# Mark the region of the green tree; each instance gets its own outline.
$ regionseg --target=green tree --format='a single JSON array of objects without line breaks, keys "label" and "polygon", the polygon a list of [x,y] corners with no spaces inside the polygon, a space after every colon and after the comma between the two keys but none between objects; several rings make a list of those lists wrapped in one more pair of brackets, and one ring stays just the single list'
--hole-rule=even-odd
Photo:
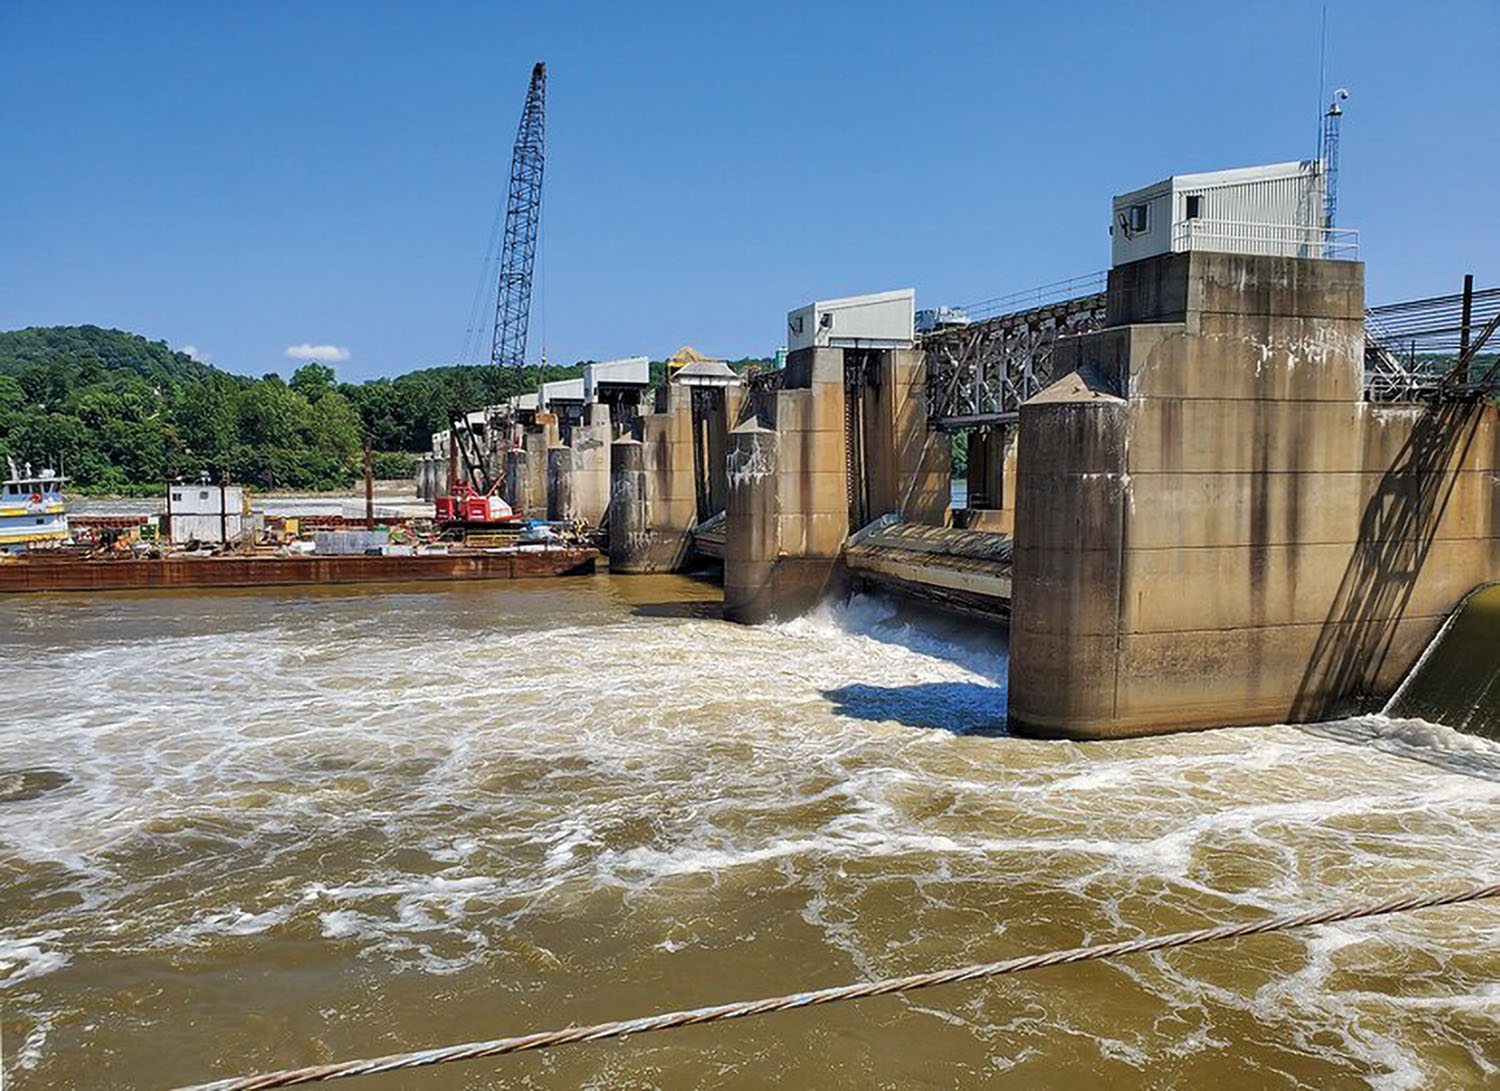
[{"label": "green tree", "polygon": [[241,443],[254,447],[288,447],[298,445],[307,433],[307,402],[272,372],[240,393],[236,406],[239,438]]},{"label": "green tree", "polygon": [[349,484],[357,472],[362,438],[367,434],[381,457],[380,472],[404,475],[411,465],[399,452],[427,451],[431,433],[448,427],[451,415],[536,390],[542,382],[581,376],[583,365],[499,369],[491,366],[430,367],[360,384],[338,383],[330,368],[313,362],[298,369],[289,383],[274,374],[252,379],[227,373],[137,335],[93,326],[33,328],[0,333],[0,453],[40,464],[61,456],[76,486],[95,489],[156,489],[168,475],[228,472],[236,478],[265,487],[318,488]]},{"label": "green tree", "polygon": [[315,362],[309,362],[300,367],[294,374],[289,384],[290,388],[311,402],[315,402],[335,387],[335,374],[332,368]]}]

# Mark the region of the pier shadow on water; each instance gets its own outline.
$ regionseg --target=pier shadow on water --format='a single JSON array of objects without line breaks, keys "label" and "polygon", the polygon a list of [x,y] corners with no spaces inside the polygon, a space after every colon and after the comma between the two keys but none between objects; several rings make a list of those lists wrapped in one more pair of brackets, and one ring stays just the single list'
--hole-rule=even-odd
[{"label": "pier shadow on water", "polygon": [[946,731],[956,735],[1001,736],[1007,734],[1005,687],[965,682],[934,682],[889,687],[858,683],[820,691],[833,705],[832,711],[837,715],[873,722],[895,722],[911,727]]},{"label": "pier shadow on water", "polygon": [[637,617],[683,619],[701,619],[718,620],[723,618],[723,600],[702,599],[665,602],[642,603],[631,606],[631,615]]}]

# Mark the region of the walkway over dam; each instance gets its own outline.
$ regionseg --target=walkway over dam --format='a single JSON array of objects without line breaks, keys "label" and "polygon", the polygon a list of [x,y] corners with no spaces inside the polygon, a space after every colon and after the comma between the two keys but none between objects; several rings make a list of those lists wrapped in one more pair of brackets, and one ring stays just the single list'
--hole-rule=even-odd
[{"label": "walkway over dam", "polygon": [[[785,370],[742,383],[668,384],[626,427],[611,423],[609,406],[593,405],[566,431],[545,411],[505,425],[506,490],[521,501],[546,495],[549,513],[605,525],[613,572],[670,571],[703,556],[722,562],[727,617],[748,622],[795,614],[853,582],[914,594],[1010,626],[1009,722],[1014,730],[1089,739],[1234,724],[1311,721],[1380,706],[1469,589],[1500,576],[1500,432],[1491,405],[1500,291],[1474,294],[1461,339],[1447,298],[1367,311],[1359,261],[1191,250],[1125,263],[1110,270],[1105,290],[887,344],[827,337],[791,351]],[[969,507],[950,508],[952,430],[969,433]],[[1433,363],[1438,345],[1454,350],[1443,367]]]}]

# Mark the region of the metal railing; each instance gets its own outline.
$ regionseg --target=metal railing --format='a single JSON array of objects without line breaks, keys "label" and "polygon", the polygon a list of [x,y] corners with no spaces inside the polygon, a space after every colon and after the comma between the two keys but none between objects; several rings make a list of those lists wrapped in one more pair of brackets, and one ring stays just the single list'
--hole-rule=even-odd
[{"label": "metal railing", "polygon": [[1173,249],[1177,251],[1197,250],[1298,258],[1335,258],[1345,260],[1358,260],[1359,236],[1356,229],[1312,227],[1308,226],[1195,218],[1180,221],[1173,225]]},{"label": "metal railing", "polygon": [[970,321],[979,321],[997,316],[1026,311],[1103,292],[1107,283],[1108,270],[1101,270],[970,304],[958,309],[966,313]]},{"label": "metal railing", "polygon": [[[1415,401],[1435,395],[1456,367],[1464,350],[1471,346],[1471,338],[1500,313],[1500,286],[1469,291],[1467,303],[1463,292],[1389,304],[1367,309],[1365,324],[1365,398],[1371,401]],[[1495,357],[1492,350],[1477,361],[1488,370]]]}]

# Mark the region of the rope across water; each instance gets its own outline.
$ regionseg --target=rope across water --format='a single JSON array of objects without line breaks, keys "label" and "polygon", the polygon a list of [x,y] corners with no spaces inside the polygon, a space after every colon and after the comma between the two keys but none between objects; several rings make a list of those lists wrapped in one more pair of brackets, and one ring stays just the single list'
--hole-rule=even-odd
[{"label": "rope across water", "polygon": [[181,1091],[253,1091],[495,1056],[770,1013],[982,979],[1048,967],[1180,947],[1302,927],[1470,902],[1500,896],[1500,881],[1481,886],[1330,909],[1275,915],[1261,920],[1075,948],[925,973],[760,999],[517,1036],[280,1071],[196,1085]]}]

